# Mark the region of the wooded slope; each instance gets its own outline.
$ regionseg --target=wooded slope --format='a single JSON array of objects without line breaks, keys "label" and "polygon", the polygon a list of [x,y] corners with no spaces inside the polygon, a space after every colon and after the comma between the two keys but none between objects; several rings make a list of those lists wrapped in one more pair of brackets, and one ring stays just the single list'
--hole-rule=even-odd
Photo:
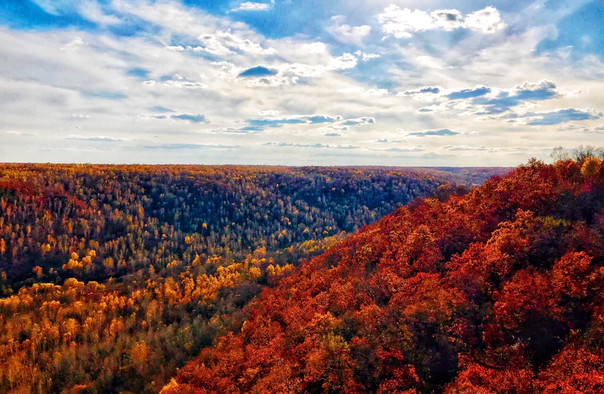
[{"label": "wooded slope", "polygon": [[604,388],[604,288],[604,167],[600,160],[588,157],[578,162],[570,160],[547,165],[534,160],[503,178],[490,180],[465,196],[452,196],[445,202],[430,198],[403,208],[366,228],[301,267],[298,272],[282,280],[276,289],[265,289],[261,297],[248,306],[251,315],[238,334],[228,334],[187,364],[164,390],[168,392],[433,392],[602,392]]}]

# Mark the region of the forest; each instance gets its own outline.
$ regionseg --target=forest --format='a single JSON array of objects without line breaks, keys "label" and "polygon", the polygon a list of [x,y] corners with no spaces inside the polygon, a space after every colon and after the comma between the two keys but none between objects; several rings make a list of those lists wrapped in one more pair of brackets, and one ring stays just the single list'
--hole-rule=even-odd
[{"label": "forest", "polygon": [[419,197],[431,195],[440,200],[468,191],[472,185],[480,184],[493,175],[509,171],[501,168],[414,168],[188,166],[6,164],[0,165],[0,392],[158,392],[180,368],[225,335],[240,332],[257,312],[245,306],[266,288],[276,288],[282,280],[295,272],[300,264],[338,244],[355,231]]},{"label": "forest", "polygon": [[601,159],[585,155],[548,165],[533,159],[504,177],[495,177],[464,195],[451,194],[417,200],[332,246],[327,252],[303,264],[273,287],[267,288],[244,308],[249,316],[238,332],[229,332],[204,349],[163,388],[162,393],[248,392],[356,392],[535,393],[602,393],[604,389],[604,166]]}]

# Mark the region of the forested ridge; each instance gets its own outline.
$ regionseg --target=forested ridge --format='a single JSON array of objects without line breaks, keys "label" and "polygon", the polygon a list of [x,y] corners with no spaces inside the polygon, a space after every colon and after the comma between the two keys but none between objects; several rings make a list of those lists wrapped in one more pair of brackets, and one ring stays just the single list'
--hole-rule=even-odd
[{"label": "forested ridge", "polygon": [[[137,266],[153,264],[161,268],[177,258],[192,244],[191,253],[240,258],[261,246],[273,251],[307,240],[317,240],[344,231],[349,232],[371,222],[418,196],[429,193],[447,180],[428,171],[402,171],[377,169],[248,167],[32,165],[4,165],[0,170],[0,207],[2,211],[0,230],[2,257],[0,268],[6,272],[12,283],[34,276],[32,267],[41,266],[45,274],[52,268],[56,270],[62,267],[70,253],[75,252],[83,256],[91,249],[98,255],[92,264],[73,264],[72,275],[83,278],[98,276],[104,272],[114,277],[134,270]],[[100,264],[100,257],[112,257],[113,263]]]},{"label": "forested ridge", "polygon": [[600,159],[588,156],[547,165],[534,159],[503,178],[494,178],[463,196],[448,195],[416,201],[358,232],[308,262],[246,306],[250,316],[237,333],[229,333],[188,363],[166,387],[163,393],[212,392],[364,392],[531,393],[601,393],[604,389],[604,166]]},{"label": "forested ridge", "polygon": [[479,183],[501,169],[404,169],[382,168],[199,166],[133,166],[8,164],[0,165],[0,369],[0,391],[41,392],[158,391],[175,371],[220,336],[240,328],[250,312],[243,307],[264,288],[275,286],[303,260],[317,255],[358,229],[416,198],[434,193],[441,197],[468,189],[463,186],[449,186],[444,183]]}]

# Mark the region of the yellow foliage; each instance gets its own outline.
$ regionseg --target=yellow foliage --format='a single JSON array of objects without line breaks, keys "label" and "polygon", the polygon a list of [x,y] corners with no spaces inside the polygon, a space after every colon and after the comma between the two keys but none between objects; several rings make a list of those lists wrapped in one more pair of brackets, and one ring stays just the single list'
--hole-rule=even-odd
[{"label": "yellow foliage", "polygon": [[275,267],[271,264],[267,267],[266,271],[268,276],[270,277],[275,275]]},{"label": "yellow foliage", "polygon": [[172,390],[177,390],[178,386],[178,385],[177,381],[173,378],[171,378],[170,382],[161,389],[160,394],[165,394],[169,392],[176,392]]},{"label": "yellow foliage", "polygon": [[107,257],[109,258],[104,259],[103,264],[106,268],[110,269],[114,267],[114,259],[111,257]]},{"label": "yellow foliage", "polygon": [[206,263],[207,264],[219,265],[221,263],[222,257],[223,256],[218,256],[214,255],[207,258]]},{"label": "yellow foliage", "polygon": [[84,286],[84,283],[79,281],[75,278],[70,278],[66,279],[63,286],[67,289],[70,288],[75,288]]},{"label": "yellow foliage", "polygon": [[260,277],[261,276],[261,272],[260,268],[256,267],[251,267],[248,272],[248,277],[250,280],[254,280]]},{"label": "yellow foliage", "polygon": [[72,259],[70,259],[67,263],[62,265],[62,269],[66,270],[67,269],[74,270],[82,268],[83,266],[81,263],[76,260]]},{"label": "yellow foliage", "polygon": [[200,265],[201,263],[201,259],[199,255],[197,253],[194,259],[191,264],[194,267],[196,267]]},{"label": "yellow foliage", "polygon": [[588,178],[598,173],[602,165],[602,161],[600,159],[593,157],[589,157],[587,158],[586,158],[581,168],[581,175],[586,178]]},{"label": "yellow foliage", "polygon": [[286,264],[282,269],[282,274],[291,274],[293,272],[294,268],[295,267],[291,264]]},{"label": "yellow foliage", "polygon": [[104,290],[105,286],[98,283],[99,282],[93,281],[89,281],[86,285],[88,291],[93,292],[100,291]]}]

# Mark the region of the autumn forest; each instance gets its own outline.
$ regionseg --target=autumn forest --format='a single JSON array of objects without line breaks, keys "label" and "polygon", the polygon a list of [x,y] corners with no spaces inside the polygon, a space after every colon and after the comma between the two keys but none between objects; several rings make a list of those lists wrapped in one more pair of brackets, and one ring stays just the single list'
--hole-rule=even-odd
[{"label": "autumn forest", "polygon": [[451,392],[601,392],[604,388],[604,164],[592,151],[558,159],[553,165],[533,160],[517,168],[434,168],[0,164],[0,392],[33,393],[161,392],[165,393],[290,392]]},{"label": "autumn forest", "polygon": [[[356,230],[417,197],[429,195],[441,185],[440,193],[467,191],[467,184],[480,183],[499,169],[456,170],[252,167],[20,165],[2,165],[0,176],[0,392],[114,391],[157,392],[181,366],[223,334],[239,330],[250,312],[243,307],[265,287],[273,287],[303,261],[326,250]],[[441,186],[452,180],[459,186]]]}]

